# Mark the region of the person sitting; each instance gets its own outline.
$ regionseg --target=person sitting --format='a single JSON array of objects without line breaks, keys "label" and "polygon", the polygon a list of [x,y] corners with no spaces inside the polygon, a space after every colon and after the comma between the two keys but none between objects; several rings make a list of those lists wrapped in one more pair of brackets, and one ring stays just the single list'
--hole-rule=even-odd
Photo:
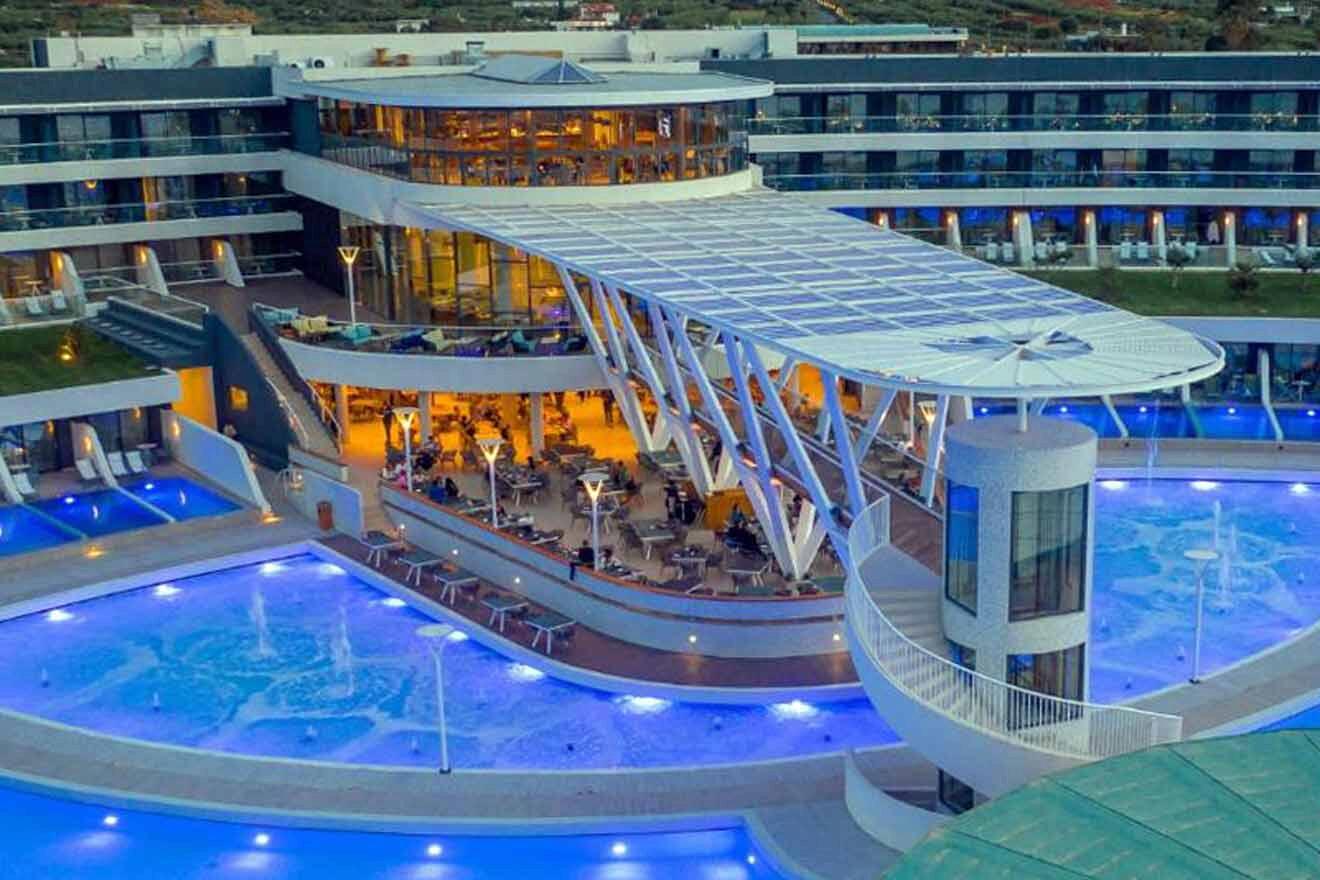
[{"label": "person sitting", "polygon": [[584,539],[577,551],[577,556],[576,560],[578,565],[586,567],[594,567],[595,559],[595,554],[590,542]]},{"label": "person sitting", "polygon": [[742,523],[738,523],[729,527],[725,535],[725,545],[746,555],[756,556],[760,554],[759,543],[754,533]]},{"label": "person sitting", "polygon": [[447,489],[447,484],[452,481],[442,481],[438,479],[432,482],[427,493],[429,499],[437,503],[442,504],[446,503],[450,498]]},{"label": "person sitting", "polygon": [[455,481],[450,477],[445,477],[443,486],[446,496],[450,499],[457,499],[461,497],[461,493]]},{"label": "person sitting", "polygon": [[436,460],[434,454],[424,449],[415,458],[415,466],[418,470],[425,471],[430,471],[435,464]]}]

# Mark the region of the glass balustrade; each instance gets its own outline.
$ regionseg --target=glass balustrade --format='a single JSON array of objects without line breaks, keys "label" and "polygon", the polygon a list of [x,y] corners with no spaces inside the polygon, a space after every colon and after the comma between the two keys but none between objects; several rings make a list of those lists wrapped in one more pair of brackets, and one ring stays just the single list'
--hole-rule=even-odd
[{"label": "glass balustrade", "polygon": [[264,214],[292,209],[291,197],[285,193],[255,196],[245,196],[119,204],[100,204],[15,211],[0,213],[0,232],[125,223],[217,218],[221,217]]},{"label": "glass balustrade", "polygon": [[288,134],[281,132],[255,134],[126,138],[113,139],[0,144],[0,165],[70,161],[79,161],[176,156],[253,153],[274,151],[287,146]]},{"label": "glass balustrade", "polygon": [[961,115],[927,114],[904,114],[885,116],[838,116],[762,117],[748,119],[748,133],[752,135],[772,135],[878,133],[954,133],[1008,131],[1048,132],[1053,131],[1175,131],[1312,132],[1320,130],[1320,116],[1281,112],[1240,114],[1208,113],[1153,114],[1125,112],[1103,114]]},{"label": "glass balustrade", "polygon": [[1215,188],[1238,189],[1305,190],[1320,188],[1320,173],[1304,172],[1185,171],[1043,171],[1024,172],[926,171],[875,173],[834,173],[765,175],[764,182],[766,186],[785,191],[993,189],[998,188]]}]

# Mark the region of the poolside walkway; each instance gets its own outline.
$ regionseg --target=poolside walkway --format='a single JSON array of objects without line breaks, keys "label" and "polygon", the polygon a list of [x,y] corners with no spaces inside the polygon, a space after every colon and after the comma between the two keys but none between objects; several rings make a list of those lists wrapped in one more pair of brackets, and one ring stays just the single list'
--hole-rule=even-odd
[{"label": "poolside walkway", "polygon": [[[721,658],[692,653],[666,652],[618,640],[579,624],[572,640],[556,642],[554,659],[588,670],[632,679],[690,686],[713,687],[803,687],[857,683],[857,677],[847,651],[818,655],[765,659]],[[405,583],[406,568],[387,564],[377,572],[405,589],[418,593],[435,602],[440,602],[440,588],[427,577],[420,588]],[[345,536],[337,535],[321,540],[328,547],[365,565],[367,552],[361,544]],[[477,602],[460,600],[452,609],[473,624],[495,632],[488,624],[489,612]],[[519,623],[512,623],[503,635],[530,645],[532,632]],[[512,592],[506,585],[500,585],[501,591]]]}]

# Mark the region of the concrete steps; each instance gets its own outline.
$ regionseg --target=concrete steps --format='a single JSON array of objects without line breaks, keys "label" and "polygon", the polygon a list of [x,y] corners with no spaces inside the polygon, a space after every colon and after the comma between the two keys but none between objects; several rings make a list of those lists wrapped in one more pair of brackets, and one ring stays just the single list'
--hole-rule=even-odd
[{"label": "concrete steps", "polygon": [[294,388],[276,364],[259,337],[254,333],[246,333],[239,338],[267,379],[278,393],[290,417],[299,445],[319,456],[333,460],[339,460],[340,454],[334,438],[302,393]]},{"label": "concrete steps", "polygon": [[942,657],[948,657],[947,643],[943,635],[940,613],[940,593],[935,590],[924,588],[908,590],[881,590],[872,592],[872,596],[884,614],[903,635],[925,648]]}]

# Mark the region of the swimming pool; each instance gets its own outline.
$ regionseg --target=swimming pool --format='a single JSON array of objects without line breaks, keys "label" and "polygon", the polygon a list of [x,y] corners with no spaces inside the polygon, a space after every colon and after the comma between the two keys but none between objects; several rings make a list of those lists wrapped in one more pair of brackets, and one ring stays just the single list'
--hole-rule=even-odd
[{"label": "swimming pool", "polygon": [[530,876],[550,880],[656,880],[674,878],[701,880],[771,880],[782,877],[742,828],[670,832],[549,836],[410,834],[337,831],[233,823],[104,807],[0,787],[0,853],[0,880],[142,880],[160,878],[264,878],[324,880],[521,880]]},{"label": "swimming pool", "polygon": [[1287,729],[1310,728],[1320,728],[1320,702],[1318,704],[1262,727],[1258,730],[1264,732]]},{"label": "swimming pool", "polygon": [[162,510],[179,521],[183,521],[200,517],[221,515],[241,509],[238,505],[215,492],[190,480],[180,477],[163,477],[159,478],[147,478],[122,487],[137,497]]},{"label": "swimming pool", "polygon": [[[1264,407],[1258,404],[1234,403],[1201,403],[1194,406],[1204,437],[1208,439],[1253,440],[1271,441],[1276,439]],[[1120,404],[1115,407],[1132,438],[1192,438],[1198,436],[1187,410],[1178,402]],[[1117,425],[1101,403],[1093,401],[1069,401],[1047,405],[1044,416],[1087,424],[1102,438],[1116,438],[1120,436]],[[1320,409],[1275,406],[1275,414],[1286,439],[1296,441],[1320,441]],[[1012,411],[1013,406],[997,401],[977,401],[974,408],[977,415],[1003,414]]]},{"label": "swimming pool", "polygon": [[94,491],[67,495],[33,502],[31,506],[88,537],[98,537],[114,533],[164,524],[169,521],[117,489],[108,488]]},{"label": "swimming pool", "polygon": [[1194,634],[1196,571],[1182,555],[1186,549],[1215,546],[1215,520],[1219,520],[1218,546],[1224,558],[1206,570],[1202,672],[1203,676],[1295,636],[1320,619],[1320,484],[1202,480],[1107,480],[1102,473],[1097,483],[1093,606],[1089,655],[1092,699],[1098,702],[1119,701],[1187,680],[1191,674]]},{"label": "swimming pool", "polygon": [[[0,623],[0,706],[69,724],[149,740],[240,753],[391,765],[436,766],[439,747],[433,669],[428,649],[414,629],[431,619],[333,564],[308,554],[150,586]],[[446,711],[452,760],[457,768],[591,769],[716,764],[794,757],[895,742],[896,738],[865,699],[816,704],[797,699],[770,705],[707,705],[611,694],[559,681],[469,640],[452,640],[445,648]]]},{"label": "swimming pool", "polygon": [[52,547],[80,539],[79,535],[24,505],[0,506],[0,558]]}]

